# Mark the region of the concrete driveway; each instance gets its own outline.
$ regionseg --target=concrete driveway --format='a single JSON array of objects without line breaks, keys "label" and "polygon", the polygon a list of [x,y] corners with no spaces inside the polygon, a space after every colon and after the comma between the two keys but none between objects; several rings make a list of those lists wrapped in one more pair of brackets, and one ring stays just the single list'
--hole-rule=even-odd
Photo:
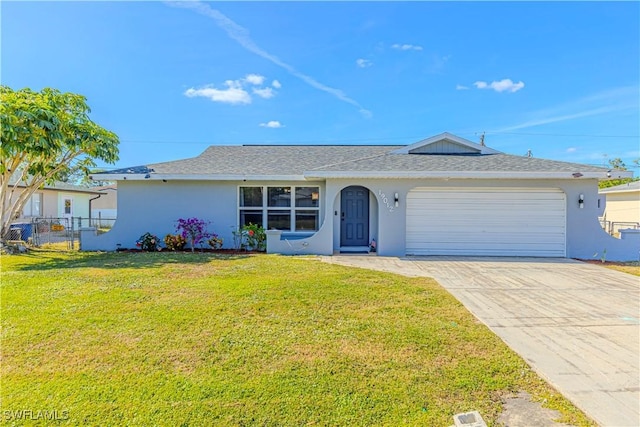
[{"label": "concrete driveway", "polygon": [[531,365],[536,372],[602,426],[640,426],[640,278],[598,266],[567,259],[460,257],[413,257],[401,258],[368,256],[337,255],[322,258],[326,262],[386,271],[411,276],[426,276],[434,278]]}]

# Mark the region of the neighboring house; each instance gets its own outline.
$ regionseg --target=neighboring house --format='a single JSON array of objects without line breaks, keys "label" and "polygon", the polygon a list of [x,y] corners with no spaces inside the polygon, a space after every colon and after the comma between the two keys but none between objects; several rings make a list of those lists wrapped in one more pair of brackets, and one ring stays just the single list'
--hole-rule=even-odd
[{"label": "neighboring house", "polygon": [[634,181],[628,183],[612,187],[602,189],[599,191],[600,195],[604,195],[606,199],[605,209],[603,219],[608,226],[607,229],[613,232],[621,228],[640,228],[640,181]]},{"label": "neighboring house", "polygon": [[[589,258],[606,248],[608,259],[636,259],[640,245],[640,235],[617,240],[605,233],[598,223],[598,180],[607,178],[607,169],[580,164],[509,155],[450,134],[444,133],[407,146],[212,146],[195,158],[123,169],[94,175],[93,179],[118,181],[118,220],[111,232],[98,236],[87,233],[81,244],[84,250],[114,250],[118,247],[134,247],[136,239],[147,231],[161,236],[174,232],[177,218],[197,217],[210,222],[210,229],[224,238],[225,248],[233,245],[233,230],[248,223],[260,224],[267,229],[267,252],[288,254],[331,254],[335,252],[365,252],[375,238],[378,254],[383,256],[434,255],[527,256]],[[620,177],[632,176],[630,172],[619,172]]]},{"label": "neighboring house", "polygon": [[109,219],[113,219],[117,218],[117,185],[114,184],[104,186],[96,187],[95,190],[102,193],[100,197],[92,201],[91,208],[92,218]]},{"label": "neighboring house", "polygon": [[[50,185],[46,185],[35,191],[26,204],[16,222],[27,220],[34,218],[67,218],[76,217],[89,218],[90,200],[102,193],[94,189],[74,185],[62,182],[57,182]],[[24,186],[18,184],[15,199],[22,190]]]}]

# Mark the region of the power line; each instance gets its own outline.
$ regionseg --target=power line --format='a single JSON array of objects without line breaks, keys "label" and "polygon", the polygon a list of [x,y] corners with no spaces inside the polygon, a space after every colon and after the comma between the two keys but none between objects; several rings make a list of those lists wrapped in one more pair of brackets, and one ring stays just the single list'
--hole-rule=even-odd
[{"label": "power line", "polygon": [[498,134],[511,135],[541,136],[567,137],[578,137],[601,138],[640,138],[640,135],[600,135],[578,134],[564,134],[542,133],[524,133],[502,132],[497,131],[495,132],[489,131],[486,133],[500,135]]},{"label": "power line", "polygon": [[[291,144],[333,144],[355,142],[365,142],[401,140],[417,140],[424,139],[424,136],[397,136],[395,137],[363,138],[341,139],[305,140],[285,141],[270,141],[269,144],[280,144],[284,145]],[[606,135],[584,134],[570,134],[536,133],[504,132],[494,131],[487,131],[486,134],[499,135],[545,136],[550,137],[571,137],[594,138],[640,138],[640,135]],[[213,144],[213,140],[205,141],[194,141],[166,140],[162,141],[158,140],[137,140],[121,139],[120,143],[143,144],[180,144],[209,145]],[[234,141],[233,144],[239,145],[242,144],[260,144],[265,142],[245,141]],[[231,141],[219,140],[215,140],[215,145],[231,144]],[[478,133],[462,132],[453,132],[456,134],[475,136]]]},{"label": "power line", "polygon": [[[420,138],[424,139],[424,137],[382,137],[380,138],[366,138],[344,139],[307,140],[283,141],[277,141],[275,144],[289,145],[292,144],[298,145],[305,144],[327,144],[329,145],[338,143],[355,142],[380,141],[395,140],[417,139]],[[131,140],[121,139],[119,142],[147,144],[202,144],[213,145],[213,141],[165,141],[143,140]],[[246,145],[266,144],[265,142],[245,141],[233,141],[234,145],[248,144]],[[219,140],[215,140],[215,145],[229,144],[233,143],[231,141]],[[268,144],[273,145],[274,141],[270,140]]]}]

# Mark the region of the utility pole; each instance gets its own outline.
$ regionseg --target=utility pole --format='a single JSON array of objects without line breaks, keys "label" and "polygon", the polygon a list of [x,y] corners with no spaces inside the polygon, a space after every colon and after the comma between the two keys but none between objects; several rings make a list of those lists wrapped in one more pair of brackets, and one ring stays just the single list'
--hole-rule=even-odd
[{"label": "utility pole", "polygon": [[487,133],[483,131],[483,132],[480,136],[480,144],[481,146],[485,146],[485,133]]}]

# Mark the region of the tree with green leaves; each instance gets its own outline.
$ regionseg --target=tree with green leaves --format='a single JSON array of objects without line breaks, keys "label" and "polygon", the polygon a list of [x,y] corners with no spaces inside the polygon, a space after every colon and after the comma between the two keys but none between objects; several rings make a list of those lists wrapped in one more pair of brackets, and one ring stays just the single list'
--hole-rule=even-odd
[{"label": "tree with green leaves", "polygon": [[[607,188],[619,185],[638,180],[640,178],[617,178],[599,181],[599,189]],[[614,158],[609,160],[609,165],[612,170],[627,170],[626,164],[624,162],[621,158]],[[640,163],[640,159],[634,159],[633,161],[636,166]]]},{"label": "tree with green leaves", "polygon": [[1,221],[0,240],[5,239],[12,221],[19,216],[26,203],[38,188],[67,176],[76,170],[88,175],[91,168],[96,166],[95,160],[101,160],[109,164],[115,163],[118,159],[118,148],[119,140],[116,134],[103,128],[92,121],[89,117],[90,110],[84,96],[72,93],[64,93],[56,89],[46,88],[39,92],[27,88],[15,91],[3,84],[0,88],[0,120],[1,124],[0,145],[0,201]]}]

